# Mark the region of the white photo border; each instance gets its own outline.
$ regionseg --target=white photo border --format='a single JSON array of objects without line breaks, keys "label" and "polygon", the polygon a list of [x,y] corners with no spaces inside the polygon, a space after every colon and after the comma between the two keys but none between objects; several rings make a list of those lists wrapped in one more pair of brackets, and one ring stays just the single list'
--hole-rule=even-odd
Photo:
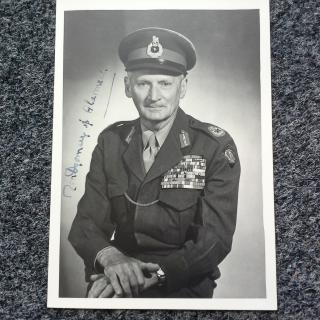
[{"label": "white photo border", "polygon": [[[57,0],[56,17],[56,37],[55,62],[53,136],[51,196],[49,247],[48,284],[47,307],[52,308],[130,309],[151,309],[214,310],[277,310],[277,302],[275,242],[273,183],[272,117],[271,86],[269,0],[263,0],[199,0],[195,2],[187,2],[168,0],[164,0],[160,2],[153,2],[146,0],[140,0],[136,2],[125,0],[119,0],[111,2],[100,0],[81,1],[75,0]],[[145,9],[206,9],[215,10],[258,9],[260,13],[260,74],[261,86],[262,170],[263,192],[263,218],[265,242],[266,294],[266,298],[258,299],[225,299],[221,298],[213,299],[169,299],[161,298],[145,299],[139,298],[109,299],[107,304],[105,299],[71,298],[59,298],[59,291],[60,226],[62,151],[63,87],[63,52],[64,30],[64,12],[74,10],[142,10]]]}]

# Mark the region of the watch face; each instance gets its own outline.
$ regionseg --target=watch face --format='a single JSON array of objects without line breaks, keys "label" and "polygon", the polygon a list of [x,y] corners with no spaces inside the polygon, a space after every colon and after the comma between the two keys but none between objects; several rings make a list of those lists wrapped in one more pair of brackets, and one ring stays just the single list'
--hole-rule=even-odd
[{"label": "watch face", "polygon": [[165,275],[164,271],[160,268],[157,272],[158,276],[162,277],[166,276]]},{"label": "watch face", "polygon": [[157,274],[158,284],[160,287],[163,286],[166,281],[166,277],[164,272],[161,268],[155,273]]}]

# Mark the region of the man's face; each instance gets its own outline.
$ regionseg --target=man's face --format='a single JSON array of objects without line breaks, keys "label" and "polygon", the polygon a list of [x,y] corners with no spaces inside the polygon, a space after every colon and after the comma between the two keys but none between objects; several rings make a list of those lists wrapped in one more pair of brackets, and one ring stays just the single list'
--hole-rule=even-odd
[{"label": "man's face", "polygon": [[185,96],[186,90],[187,79],[182,75],[175,76],[156,73],[154,71],[146,70],[138,70],[140,71],[128,72],[128,77],[125,77],[126,96],[132,98],[142,120],[143,120],[153,123],[159,123],[166,120],[175,114],[179,105],[179,100]]}]

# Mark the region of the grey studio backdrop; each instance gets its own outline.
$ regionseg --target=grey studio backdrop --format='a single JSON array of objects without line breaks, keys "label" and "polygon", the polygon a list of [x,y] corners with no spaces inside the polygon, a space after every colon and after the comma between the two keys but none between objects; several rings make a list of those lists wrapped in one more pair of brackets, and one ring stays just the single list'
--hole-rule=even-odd
[{"label": "grey studio backdrop", "polygon": [[127,34],[137,29],[149,26],[157,26],[172,29],[182,33],[191,39],[197,49],[197,63],[194,69],[190,71],[187,95],[181,102],[181,106],[184,111],[200,120],[218,125],[227,130],[233,137],[237,145],[242,168],[239,196],[237,229],[235,233],[232,251],[220,266],[222,277],[218,280],[214,298],[265,298],[265,268],[264,235],[262,202],[261,156],[260,95],[260,69],[259,14],[258,10],[206,11],[154,10],[156,11],[75,11],[66,13],[64,19],[64,63],[63,108],[62,183],[60,246],[60,274],[59,293],[61,297],[83,297],[86,289],[83,262],[66,239],[76,212],[77,204],[84,191],[85,176],[88,171],[92,151],[96,143],[98,134],[108,125],[117,121],[135,119],[138,115],[131,100],[125,97],[123,79],[125,72],[117,54],[119,42]]}]

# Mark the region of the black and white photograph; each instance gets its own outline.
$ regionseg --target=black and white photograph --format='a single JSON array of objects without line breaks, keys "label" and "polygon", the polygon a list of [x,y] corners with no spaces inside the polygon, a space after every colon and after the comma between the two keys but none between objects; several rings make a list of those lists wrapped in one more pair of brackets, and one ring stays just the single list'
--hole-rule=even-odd
[{"label": "black and white photograph", "polygon": [[101,1],[57,1],[54,116],[48,287],[48,307],[67,308],[136,309],[277,310],[273,187],[269,19],[268,1],[199,1],[195,4],[182,4],[175,1],[156,3],[141,1],[135,7],[127,1],[108,3]]}]

